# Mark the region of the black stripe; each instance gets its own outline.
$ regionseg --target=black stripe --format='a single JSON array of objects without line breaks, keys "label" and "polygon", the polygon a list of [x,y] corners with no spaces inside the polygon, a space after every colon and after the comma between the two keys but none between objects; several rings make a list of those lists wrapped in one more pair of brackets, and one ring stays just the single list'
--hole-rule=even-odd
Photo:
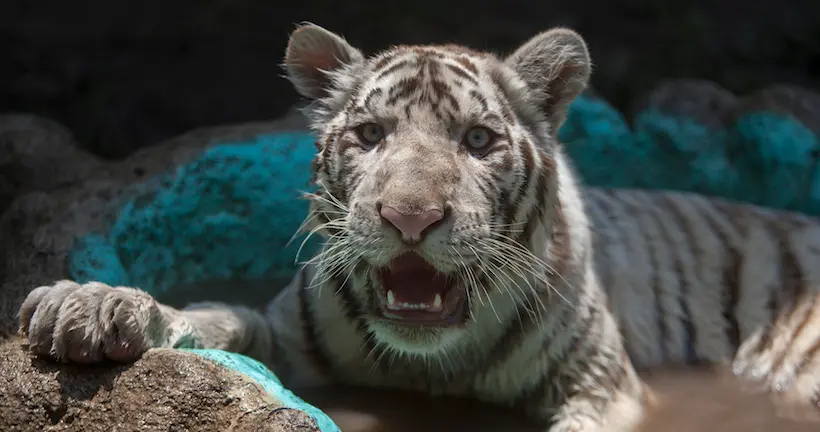
[{"label": "black stripe", "polygon": [[[506,327],[502,335],[488,353],[485,364],[480,370],[492,369],[507,359],[523,341],[528,334],[536,329],[547,320],[558,319],[557,323],[552,322],[552,326],[562,326],[564,319],[575,312],[572,305],[565,305],[562,297],[550,293],[548,287],[543,287],[537,282],[527,294],[524,300],[516,306],[516,316]],[[560,256],[561,262],[552,262],[552,266],[557,271],[562,270],[568,265],[562,261],[568,258]],[[557,307],[552,301],[559,302]],[[528,312],[531,307],[536,309]]]},{"label": "black stripe", "polygon": [[790,250],[788,240],[789,230],[770,217],[763,221],[769,234],[777,241],[778,251],[778,262],[780,270],[781,282],[779,286],[771,291],[768,303],[770,311],[770,323],[763,328],[763,332],[756,346],[756,352],[760,353],[770,349],[774,340],[775,324],[780,321],[788,321],[799,307],[799,300],[803,289],[802,284],[803,276],[796,257]]},{"label": "black stripe", "polygon": [[[801,304],[807,297],[812,299],[811,306],[791,336],[791,341],[795,341],[805,329],[810,322],[819,298],[814,293],[806,295],[805,279],[797,259],[790,247],[789,236],[792,227],[786,222],[776,221],[774,228],[778,240],[782,278],[781,291],[786,296],[787,302],[792,304],[792,309],[782,316],[782,320],[791,320],[800,308]],[[789,351],[788,347],[778,354],[772,367],[776,371],[785,360]],[[770,338],[767,344],[762,349],[767,350],[773,338]]]},{"label": "black stripe", "polygon": [[[588,364],[586,357],[589,353],[589,348],[594,350],[599,347],[598,342],[589,340],[590,333],[600,319],[600,310],[594,307],[574,327],[566,328],[562,331],[573,331],[573,336],[566,349],[556,358],[550,359],[548,369],[532,387],[522,389],[520,393],[514,398],[513,405],[531,409],[548,407],[556,409],[577,392],[569,391],[579,376],[583,374],[583,370],[573,370],[573,373],[567,373],[566,365],[571,360],[581,357],[581,361],[573,362],[582,365]],[[555,341],[551,339],[544,341],[545,346],[542,352],[550,352]],[[576,313],[570,306],[564,310]]]},{"label": "black stripe", "polygon": [[[331,219],[329,218],[328,213],[332,213],[337,210],[331,205],[324,201],[330,199],[325,196],[324,200],[314,199],[317,204],[317,209],[320,211],[317,211],[316,216],[319,221],[319,224],[325,224],[329,223]],[[324,229],[331,235],[335,235],[339,233],[341,229],[331,226],[325,226]],[[322,209],[330,206],[330,209],[326,211],[321,211]]]},{"label": "black stripe", "polygon": [[[660,343],[663,359],[668,359],[668,350],[665,342],[669,340],[669,331],[665,319],[665,313],[661,299],[663,295],[661,288],[657,245],[646,235],[644,230],[639,230],[644,243],[648,249],[651,268],[651,287],[655,297],[655,308],[657,316],[657,324],[660,331]],[[642,213],[648,216],[654,222],[656,230],[660,233],[661,229],[660,225],[661,223],[652,211],[645,211],[637,206],[630,203],[629,200],[619,199],[617,191],[613,191],[611,196],[621,204],[627,207],[630,212],[636,215]],[[670,244],[667,240],[664,244]]]},{"label": "black stripe", "polygon": [[453,96],[452,91],[450,86],[447,82],[443,81],[433,78],[431,78],[429,84],[432,91],[438,98],[447,102],[454,111],[461,111],[460,105],[457,99]]},{"label": "black stripe", "polygon": [[[703,212],[703,218],[723,245],[728,257],[728,262],[723,271],[722,310],[723,319],[730,325],[726,330],[726,336],[732,347],[732,351],[735,352],[741,345],[740,326],[737,317],[737,307],[740,297],[740,282],[743,266],[742,252],[733,246],[728,236],[709,216],[709,212]],[[728,214],[720,207],[711,201],[707,201],[703,198],[697,196],[698,204],[710,206],[725,217],[729,218]]]},{"label": "black stripe", "polygon": [[[694,364],[698,362],[697,344],[698,338],[697,332],[693,323],[691,312],[689,307],[688,300],[692,295],[691,291],[690,282],[685,276],[681,260],[676,259],[675,264],[676,276],[680,283],[679,303],[683,314],[682,320],[684,326],[686,339],[685,354],[687,355],[686,362],[689,364]],[[670,198],[662,194],[656,202],[657,204],[666,203],[658,209],[666,209],[671,216],[677,220],[676,226],[680,226],[686,245],[677,245],[669,250],[680,251],[693,251],[694,247],[692,243],[694,236],[689,227],[688,222],[678,211],[676,205]],[[676,244],[668,237],[668,244],[673,245]]]},{"label": "black stripe", "polygon": [[388,98],[385,102],[385,106],[393,106],[400,100],[404,100],[414,96],[422,84],[420,79],[417,75],[403,78],[390,87],[387,94]]},{"label": "black stripe", "polygon": [[[364,347],[367,352],[372,353],[373,360],[382,358],[383,347],[378,346],[375,342],[375,336],[368,328],[360,306],[349,286],[349,279],[345,284],[345,277],[340,276],[333,279],[331,285],[335,285],[337,296],[340,299],[341,305],[347,319],[351,322],[355,324],[357,332],[363,340]],[[380,369],[386,370],[388,365],[379,362],[375,365]]]},{"label": "black stripe", "polygon": [[485,178],[477,175],[475,183],[481,192],[483,196],[492,204],[490,205],[497,206],[495,189],[493,187],[492,183]]},{"label": "black stripe", "polygon": [[450,63],[445,63],[445,66],[452,72],[457,75],[461,78],[467,81],[476,86],[480,85],[479,84],[476,78],[468,71],[464,68],[462,66]]},{"label": "black stripe", "polygon": [[403,59],[396,62],[390,66],[378,73],[375,79],[377,81],[382,79],[389,75],[393,74],[403,68],[412,66],[412,62],[408,59]]},{"label": "black stripe", "polygon": [[[803,354],[798,357],[795,369],[795,375],[801,373],[807,364],[811,365],[814,361],[816,356],[820,353],[820,338],[815,338],[813,342]],[[816,324],[818,318],[817,314],[820,313],[820,308],[818,308],[818,302],[820,302],[820,295],[816,294],[812,294],[812,304],[805,318],[793,336],[791,341],[795,341],[799,335],[805,328],[808,325]],[[789,350],[784,350],[783,358],[779,359],[775,364],[774,370],[779,369],[780,365],[785,360],[785,353]]]},{"label": "black stripe", "polygon": [[[515,222],[515,216],[521,201],[525,198],[530,191],[530,184],[532,177],[536,175],[535,168],[535,156],[529,140],[523,140],[518,143],[523,161],[523,175],[519,176],[520,182],[514,189],[515,193],[511,198],[507,207],[503,223],[507,224],[511,224]],[[512,235],[519,227],[509,226],[510,232]]]},{"label": "black stripe", "polygon": [[545,211],[547,187],[547,173],[542,170],[537,173],[536,187],[534,192],[535,198],[535,202],[529,211],[524,228],[516,239],[522,244],[528,244],[538,226],[542,225]]},{"label": "black stripe", "polygon": [[362,106],[368,110],[373,111],[374,109],[372,105],[375,99],[379,97],[383,94],[383,90],[380,88],[375,88],[370,91],[362,100]]},{"label": "black stripe", "polygon": [[[528,334],[537,329],[537,325],[541,319],[548,319],[550,315],[538,309],[539,299],[549,308],[549,301],[547,296],[542,296],[535,292],[531,291],[527,293],[525,300],[516,305],[516,317],[505,326],[505,330],[488,352],[485,358],[484,365],[477,370],[484,371],[492,370],[507,359],[521,345]],[[536,307],[536,310],[528,313],[530,306]]]},{"label": "black stripe", "polygon": [[472,88],[469,92],[469,96],[478,102],[482,109],[482,112],[486,112],[489,111],[489,106],[487,101],[484,95]]},{"label": "black stripe", "polygon": [[[611,399],[612,392],[620,390],[626,376],[626,369],[629,359],[622,350],[621,357],[614,359],[610,358],[600,351],[605,347],[611,347],[611,343],[620,344],[620,341],[612,341],[600,340],[605,337],[604,324],[605,314],[609,313],[605,308],[606,301],[602,292],[591,294],[592,305],[577,330],[570,346],[573,347],[557,363],[563,367],[570,362],[583,365],[580,370],[575,370],[573,375],[564,373],[558,376],[558,381],[569,384],[573,384],[579,377],[592,375],[597,378],[594,387],[587,387],[578,392],[564,392],[569,397],[578,396],[581,392],[586,393],[583,397],[596,405],[596,412],[604,412]],[[608,394],[601,396],[595,394],[599,389],[606,389]],[[599,370],[590,374],[592,367],[598,368],[603,367],[604,371],[603,376]],[[593,339],[593,330],[598,330]]]},{"label": "black stripe", "polygon": [[378,72],[389,65],[399,54],[399,50],[393,50],[382,53],[379,58],[374,59],[375,62],[373,66],[373,72]]}]

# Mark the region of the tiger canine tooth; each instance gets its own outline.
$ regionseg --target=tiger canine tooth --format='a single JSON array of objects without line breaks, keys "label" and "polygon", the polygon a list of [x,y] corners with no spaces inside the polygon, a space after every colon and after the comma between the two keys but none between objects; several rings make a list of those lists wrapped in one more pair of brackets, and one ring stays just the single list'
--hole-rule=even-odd
[{"label": "tiger canine tooth", "polygon": [[395,305],[395,297],[393,292],[391,291],[393,290],[388,290],[387,295],[387,301],[389,305]]},{"label": "tiger canine tooth", "polygon": [[436,293],[435,296],[433,306],[436,309],[440,309],[442,306],[442,299],[440,294]]}]

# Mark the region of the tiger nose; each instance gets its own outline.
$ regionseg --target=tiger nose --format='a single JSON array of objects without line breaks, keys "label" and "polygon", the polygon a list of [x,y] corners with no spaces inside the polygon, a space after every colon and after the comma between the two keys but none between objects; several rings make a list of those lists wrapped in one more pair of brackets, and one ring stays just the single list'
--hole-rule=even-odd
[{"label": "tiger nose", "polygon": [[380,212],[380,216],[386,220],[401,232],[405,241],[420,241],[424,231],[429,227],[442,219],[444,214],[441,210],[435,209],[424,211],[420,213],[404,213],[392,207],[386,205],[381,207]]}]

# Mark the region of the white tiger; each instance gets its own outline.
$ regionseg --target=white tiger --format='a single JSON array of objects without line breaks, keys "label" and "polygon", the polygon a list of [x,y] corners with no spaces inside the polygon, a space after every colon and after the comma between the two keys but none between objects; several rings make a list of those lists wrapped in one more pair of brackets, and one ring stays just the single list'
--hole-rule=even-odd
[{"label": "white tiger", "polygon": [[298,92],[314,102],[306,109],[318,138],[313,178],[317,188],[305,229],[326,236],[326,245],[272,302],[264,316],[245,307],[203,302],[178,310],[160,304],[138,289],[62,281],[33,290],[20,309],[21,328],[34,352],[61,360],[86,363],[112,359],[130,362],[152,347],[200,346],[242,352],[266,362],[289,387],[341,383],[475,397],[486,402],[523,407],[549,431],[630,431],[640,422],[651,395],[633,370],[668,363],[734,361],[735,370],[805,404],[816,404],[820,368],[817,284],[820,279],[820,226],[814,219],[687,194],[581,188],[556,134],[569,104],[588,84],[591,61],[583,38],[569,29],[554,29],[538,34],[505,59],[459,46],[397,46],[368,58],[338,35],[308,23],[292,33],[285,59],[287,73]]}]

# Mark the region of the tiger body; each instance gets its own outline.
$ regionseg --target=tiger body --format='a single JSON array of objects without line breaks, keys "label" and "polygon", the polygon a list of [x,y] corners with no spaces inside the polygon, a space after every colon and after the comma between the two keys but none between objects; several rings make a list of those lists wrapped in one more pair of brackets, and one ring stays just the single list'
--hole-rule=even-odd
[{"label": "tiger body", "polygon": [[305,230],[328,239],[324,247],[271,303],[264,315],[243,307],[204,302],[178,310],[159,304],[141,291],[91,282],[84,290],[70,280],[33,290],[21,308],[21,326],[35,352],[70,361],[129,360],[156,346],[202,346],[242,352],[266,362],[289,387],[337,383],[418,390],[425,393],[459,395],[526,409],[550,431],[634,430],[650,398],[634,369],[672,363],[734,361],[737,373],[755,379],[767,378],[773,387],[814,403],[820,358],[816,353],[820,320],[815,313],[817,221],[804,216],[761,209],[688,194],[581,188],[555,134],[571,101],[585,88],[589,75],[589,57],[581,37],[563,28],[538,34],[505,59],[457,46],[397,46],[368,59],[339,36],[310,24],[293,32],[284,64],[297,91],[314,101],[307,111],[318,138],[313,170],[316,186]]},{"label": "tiger body", "polygon": [[[816,218],[801,214],[773,210],[690,193],[615,189],[586,188],[584,198],[594,234],[596,272],[607,292],[611,309],[616,316],[633,364],[640,369],[666,364],[733,364],[736,373],[749,378],[792,379],[769,370],[779,365],[791,369],[799,364],[813,386],[819,378],[817,351],[820,346],[820,310],[815,306],[820,281],[820,224]],[[796,369],[786,375],[799,373]]]},{"label": "tiger body", "polygon": [[[742,344],[758,337],[799,306],[812,302],[820,284],[820,226],[817,219],[801,214],[776,211],[688,193],[638,191],[589,188],[585,197],[596,238],[596,270],[616,312],[633,362],[640,367],[670,362],[679,363],[703,362],[724,363],[731,360]],[[807,329],[811,339],[818,337],[814,329]]]}]

